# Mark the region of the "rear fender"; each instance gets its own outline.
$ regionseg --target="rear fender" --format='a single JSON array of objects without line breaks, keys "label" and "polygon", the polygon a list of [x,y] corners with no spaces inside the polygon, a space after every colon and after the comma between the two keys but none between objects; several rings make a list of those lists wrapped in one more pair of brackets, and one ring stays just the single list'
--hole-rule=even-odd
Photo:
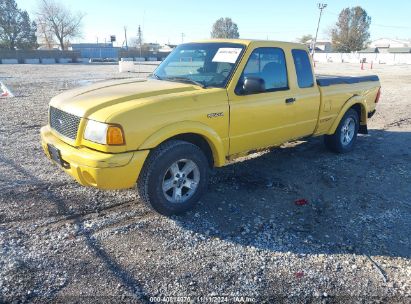
[{"label": "rear fender", "polygon": [[355,105],[358,104],[360,105],[361,109],[360,125],[360,129],[366,129],[368,119],[367,114],[367,106],[362,96],[354,95],[354,96],[347,100],[340,111],[334,122],[326,134],[330,135],[334,134],[343,117],[348,110]]},{"label": "rear fender", "polygon": [[208,126],[199,122],[189,121],[184,121],[182,122],[175,123],[162,128],[147,138],[145,142],[139,147],[139,150],[153,149],[159,145],[163,142],[173,137],[183,134],[191,133],[196,134],[202,136],[206,140],[210,147],[212,152],[215,166],[220,167],[224,165],[226,158],[226,154],[223,142],[219,135],[212,129]]}]

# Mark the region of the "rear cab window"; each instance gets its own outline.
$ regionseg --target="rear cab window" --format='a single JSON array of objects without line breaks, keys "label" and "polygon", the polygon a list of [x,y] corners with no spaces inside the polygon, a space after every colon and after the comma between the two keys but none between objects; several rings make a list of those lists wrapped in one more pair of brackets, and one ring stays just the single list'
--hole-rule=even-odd
[{"label": "rear cab window", "polygon": [[304,50],[298,49],[293,49],[292,52],[293,60],[294,62],[297,75],[297,79],[299,88],[309,88],[314,86],[314,80],[313,76],[312,69],[308,53]]}]

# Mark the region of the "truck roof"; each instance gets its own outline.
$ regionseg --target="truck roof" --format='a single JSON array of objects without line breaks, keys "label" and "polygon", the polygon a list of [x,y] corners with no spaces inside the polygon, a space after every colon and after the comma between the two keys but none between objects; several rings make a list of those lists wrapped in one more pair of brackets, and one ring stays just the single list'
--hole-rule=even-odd
[{"label": "truck roof", "polygon": [[274,44],[278,46],[297,46],[301,48],[301,46],[305,46],[304,44],[298,43],[280,41],[270,40],[247,39],[205,39],[207,40],[202,40],[190,42],[191,43],[233,43],[242,44],[247,46],[251,44]]}]

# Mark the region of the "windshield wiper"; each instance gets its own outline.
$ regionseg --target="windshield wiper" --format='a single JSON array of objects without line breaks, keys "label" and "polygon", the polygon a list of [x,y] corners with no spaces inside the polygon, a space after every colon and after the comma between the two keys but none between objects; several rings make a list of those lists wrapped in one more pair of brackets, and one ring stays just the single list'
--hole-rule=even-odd
[{"label": "windshield wiper", "polygon": [[152,72],[151,77],[153,77],[159,80],[163,80],[163,78],[154,73],[153,74]]},{"label": "windshield wiper", "polygon": [[162,80],[171,81],[187,83],[190,83],[195,85],[200,86],[203,88],[207,88],[207,85],[203,83],[187,78],[183,77],[164,77],[166,78],[162,78]]}]

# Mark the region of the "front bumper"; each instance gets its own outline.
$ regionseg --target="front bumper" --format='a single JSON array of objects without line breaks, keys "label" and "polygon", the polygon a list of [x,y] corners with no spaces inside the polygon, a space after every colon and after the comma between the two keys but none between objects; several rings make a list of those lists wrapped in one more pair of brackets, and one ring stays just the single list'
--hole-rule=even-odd
[{"label": "front bumper", "polygon": [[67,165],[61,168],[83,186],[90,186],[102,189],[126,189],[134,187],[138,178],[140,171],[149,152],[148,150],[113,154],[100,152],[84,147],[74,147],[62,141],[52,133],[49,126],[46,126],[41,129],[41,141],[43,149],[47,157],[51,159],[51,156],[49,152],[48,145],[52,145],[60,151],[61,157]]}]

